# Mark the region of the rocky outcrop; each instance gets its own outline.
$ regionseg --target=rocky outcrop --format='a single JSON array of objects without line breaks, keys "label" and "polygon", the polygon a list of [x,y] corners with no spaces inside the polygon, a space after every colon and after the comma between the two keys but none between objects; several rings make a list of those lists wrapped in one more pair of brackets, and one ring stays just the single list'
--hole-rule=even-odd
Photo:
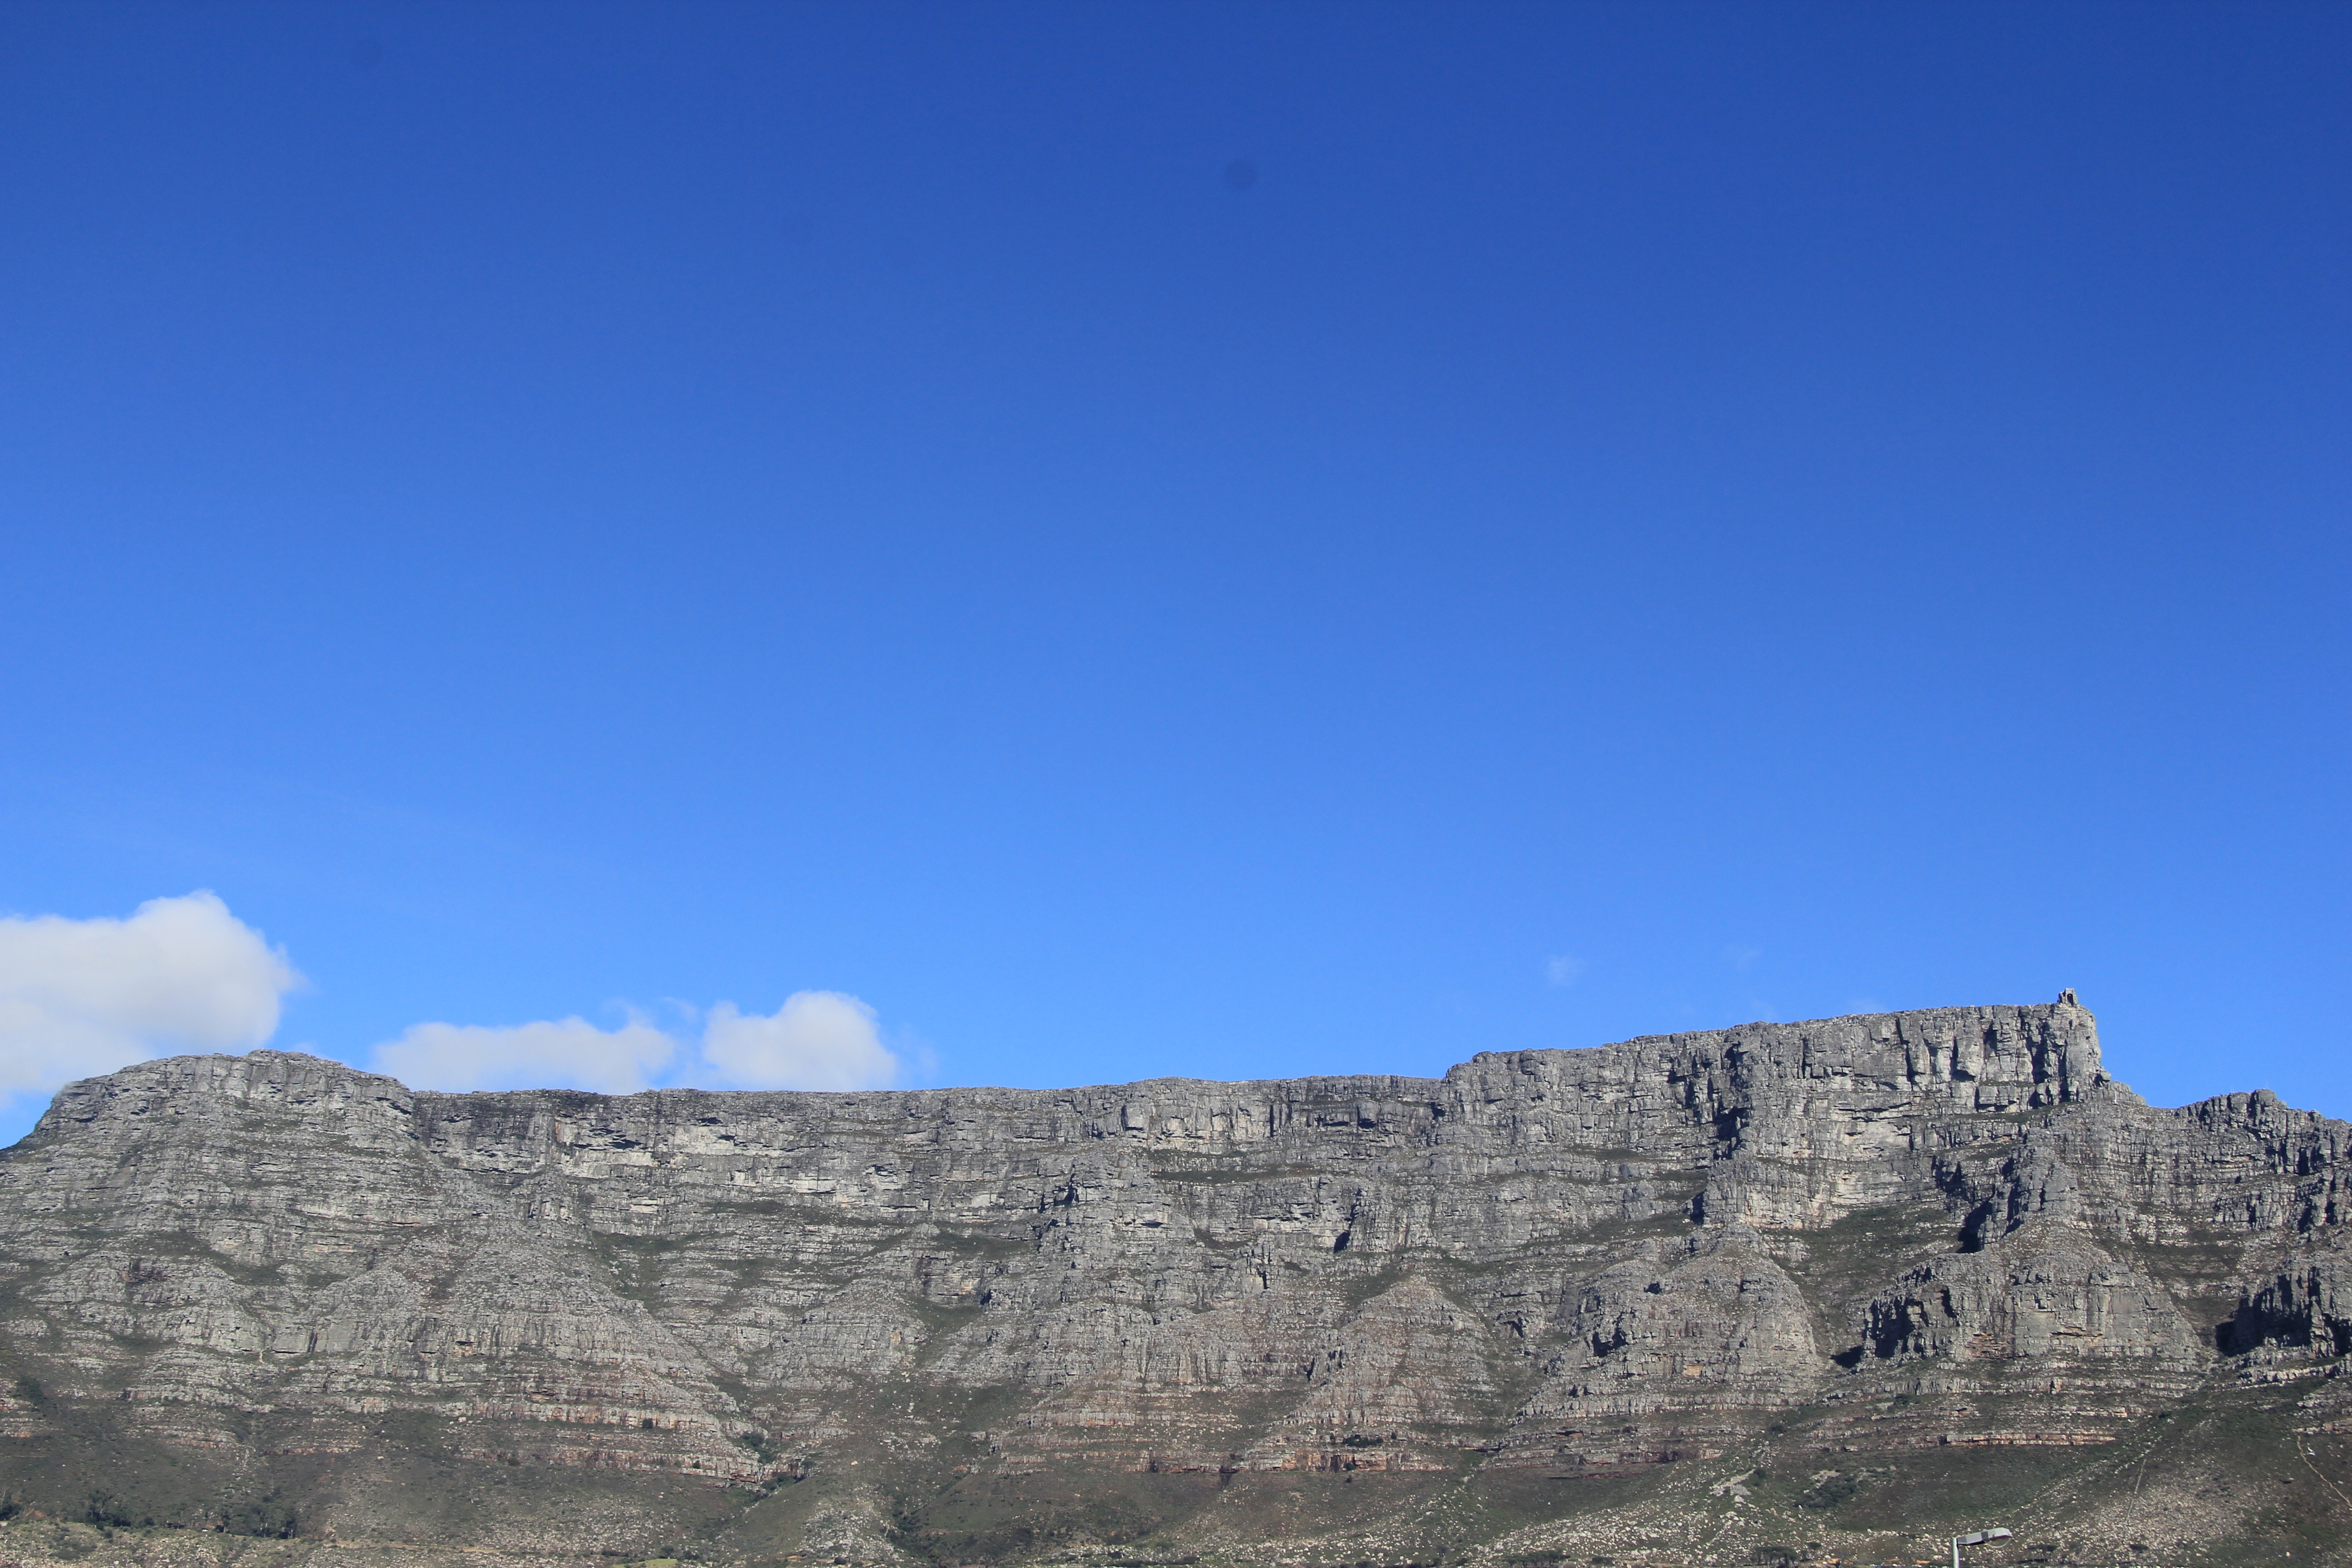
[{"label": "rocky outcrop", "polygon": [[[0,1336],[19,1394],[0,1414],[29,1496],[75,1442],[205,1458],[181,1511],[194,1518],[273,1478],[301,1489],[319,1528],[383,1531],[386,1519],[487,1545],[530,1528],[530,1509],[458,1508],[490,1479],[508,1497],[587,1498],[615,1542],[711,1524],[779,1552],[983,1557],[1213,1520],[1234,1477],[1315,1476],[1408,1490],[1441,1477],[1619,1473],[1717,1455],[1816,1413],[1874,1409],[1869,1443],[2105,1443],[2258,1352],[2318,1362],[2352,1349],[2348,1128],[2254,1094],[2157,1110],[2105,1076],[2094,1020],[2070,995],[2046,1006],[1955,1008],[1650,1037],[1588,1050],[1487,1053],[1435,1078],[867,1093],[435,1094],[296,1053],[169,1058],[71,1086],[0,1165]],[[1045,1526],[1022,1489],[1075,1476],[1117,1477],[1118,1508]],[[439,1477],[429,1507],[366,1470],[403,1455]]]},{"label": "rocky outcrop", "polygon": [[2335,1226],[2313,1233],[2287,1257],[2273,1278],[2244,1292],[2241,1306],[2217,1337],[2220,1348],[2226,1352],[2284,1348],[2305,1350],[2318,1356],[2352,1355],[2352,1227]]},{"label": "rocky outcrop", "polygon": [[1865,1308],[1865,1341],[1872,1354],[1887,1361],[2033,1363],[2037,1367],[2087,1361],[2197,1362],[2201,1352],[2189,1322],[2160,1286],[2071,1228],[2047,1225],[2011,1234],[1985,1249],[1936,1259],[1913,1269]]}]

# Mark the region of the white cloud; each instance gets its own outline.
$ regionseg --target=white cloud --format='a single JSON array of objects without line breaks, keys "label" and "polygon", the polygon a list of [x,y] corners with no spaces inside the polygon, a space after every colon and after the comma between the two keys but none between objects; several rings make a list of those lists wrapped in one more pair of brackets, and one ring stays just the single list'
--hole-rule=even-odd
[{"label": "white cloud", "polygon": [[[0,1096],[53,1090],[65,1082],[173,1051],[244,1050],[265,1044],[277,1030],[282,995],[304,983],[283,952],[235,917],[217,895],[201,891],[146,901],[130,918],[0,917]],[[614,1095],[636,1092],[662,1081],[711,1081],[730,1087],[843,1090],[887,1087],[901,1077],[902,1062],[879,1038],[875,1010],[854,995],[824,990],[793,993],[773,1015],[747,1014],[723,1001],[704,1015],[698,1052],[633,1012],[619,1028],[603,1029],[577,1016],[500,1027],[422,1023],[373,1047],[371,1065],[416,1087],[446,1090],[570,1086]]]},{"label": "white cloud", "polygon": [[0,917],[0,1094],[51,1090],[69,1079],[105,1072],[171,1050],[248,1048],[265,1042],[278,1027],[282,995],[302,982],[280,949],[271,949],[261,933],[242,922],[209,890],[143,902],[130,918]]},{"label": "white cloud", "polygon": [[479,1089],[525,1088],[576,1088],[611,1094],[631,1094],[650,1087],[650,1080],[672,1061],[679,1047],[672,1037],[635,1016],[617,1030],[603,1030],[577,1016],[505,1026],[456,1026],[436,1022],[412,1026],[398,1038],[375,1047],[372,1065],[412,1087],[457,1092]]},{"label": "white cloud", "polygon": [[807,991],[792,994],[774,1016],[743,1015],[730,1002],[714,1005],[705,1023],[702,1059],[719,1079],[732,1087],[835,1090],[887,1087],[898,1079],[900,1062],[879,1040],[874,1009],[855,996],[836,992]]},{"label": "white cloud", "polygon": [[698,1052],[635,1014],[622,1026],[606,1031],[577,1016],[508,1026],[464,1026],[440,1023],[420,1024],[373,1048],[372,1066],[414,1087],[451,1091],[518,1088],[576,1088],[611,1094],[635,1093],[664,1081],[751,1089],[854,1089],[887,1087],[898,1079],[902,1064],[880,1041],[874,1009],[852,994],[815,991],[793,994],[774,1015],[745,1015],[733,1003],[719,1002],[706,1013]]},{"label": "white cloud", "polygon": [[1563,954],[1548,957],[1545,966],[1546,978],[1551,985],[1562,987],[1572,986],[1582,975],[1586,968],[1585,961],[1575,956]]}]

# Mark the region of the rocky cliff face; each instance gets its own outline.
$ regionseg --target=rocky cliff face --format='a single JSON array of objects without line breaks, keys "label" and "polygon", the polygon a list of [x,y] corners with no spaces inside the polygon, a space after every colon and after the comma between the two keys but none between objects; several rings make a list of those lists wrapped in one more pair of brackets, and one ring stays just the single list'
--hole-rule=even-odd
[{"label": "rocky cliff face", "polygon": [[[2254,1094],[2157,1110],[2105,1076],[2093,1017],[2068,995],[2047,1006],[1955,1008],[1644,1038],[1595,1049],[1481,1055],[1443,1077],[867,1093],[429,1094],[326,1060],[277,1052],[157,1060],[72,1086],[0,1164],[0,1349],[14,1363],[0,1452],[15,1496],[53,1514],[105,1511],[189,1526],[294,1515],[300,1534],[591,1555],[699,1540],[709,1556],[967,1561],[1159,1545],[1196,1557],[1571,1555],[1567,1541],[1683,1559],[1796,1531],[1842,1540],[1917,1535],[1938,1507],[1916,1466],[2041,1455],[2019,1474],[2061,1535],[2124,1551],[2178,1492],[2173,1543],[2271,1539],[2183,1479],[2238,1461],[2231,1439],[2140,1451],[2165,1421],[2252,1399],[2308,1470],[2305,1558],[2352,1520],[2326,1496],[2336,1359],[2352,1349],[2352,1129]],[[2099,1477],[2137,1452],[2140,1470],[2126,1515]]]}]

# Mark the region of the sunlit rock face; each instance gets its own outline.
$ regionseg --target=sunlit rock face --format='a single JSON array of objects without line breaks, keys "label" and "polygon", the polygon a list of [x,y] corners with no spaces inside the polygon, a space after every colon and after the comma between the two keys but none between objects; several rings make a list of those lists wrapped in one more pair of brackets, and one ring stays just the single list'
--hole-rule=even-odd
[{"label": "sunlit rock face", "polygon": [[545,1522],[520,1500],[600,1476],[598,1528],[618,1541],[703,1512],[766,1520],[775,1550],[906,1555],[945,1500],[1024,1477],[1332,1475],[1376,1485],[1476,1470],[1611,1473],[1721,1455],[1801,1414],[1832,1426],[1871,1409],[1870,1442],[2095,1444],[2228,1369],[2352,1351],[2347,1128],[2253,1094],[2156,1110],[2104,1075],[2094,1018],[2069,995],[2050,1005],[1957,1008],[1649,1037],[1593,1049],[1482,1054],[1442,1077],[857,1093],[434,1094],[300,1054],[173,1058],[74,1085],[0,1165],[0,1331],[18,1379],[0,1424],[27,1455],[105,1429],[145,1453],[201,1452],[230,1492],[276,1464],[318,1521],[360,1534],[416,1503],[391,1455],[437,1467],[449,1500],[491,1472],[513,1506],[433,1513],[444,1536],[511,1544]]}]

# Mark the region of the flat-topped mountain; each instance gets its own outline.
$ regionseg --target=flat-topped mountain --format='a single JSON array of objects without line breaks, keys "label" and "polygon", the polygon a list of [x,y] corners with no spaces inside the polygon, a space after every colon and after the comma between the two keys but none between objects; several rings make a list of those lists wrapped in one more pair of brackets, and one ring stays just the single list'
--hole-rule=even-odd
[{"label": "flat-topped mountain", "polygon": [[155,1060],[70,1086],[0,1164],[0,1486],[37,1514],[130,1527],[118,1542],[26,1517],[6,1551],[206,1551],[291,1528],[281,1558],[570,1561],[690,1552],[711,1560],[1265,1562],[1728,1563],[1838,1554],[1906,1563],[1960,1527],[2014,1525],[1979,1563],[2319,1559],[2352,1541],[2352,1128],[2252,1093],[2155,1110],[2105,1074],[2093,1017],[2068,994],[2051,1005],[1954,1008],[1648,1037],[1591,1049],[1481,1054],[1443,1077],[875,1092],[425,1093],[329,1060],[280,1052]]}]

